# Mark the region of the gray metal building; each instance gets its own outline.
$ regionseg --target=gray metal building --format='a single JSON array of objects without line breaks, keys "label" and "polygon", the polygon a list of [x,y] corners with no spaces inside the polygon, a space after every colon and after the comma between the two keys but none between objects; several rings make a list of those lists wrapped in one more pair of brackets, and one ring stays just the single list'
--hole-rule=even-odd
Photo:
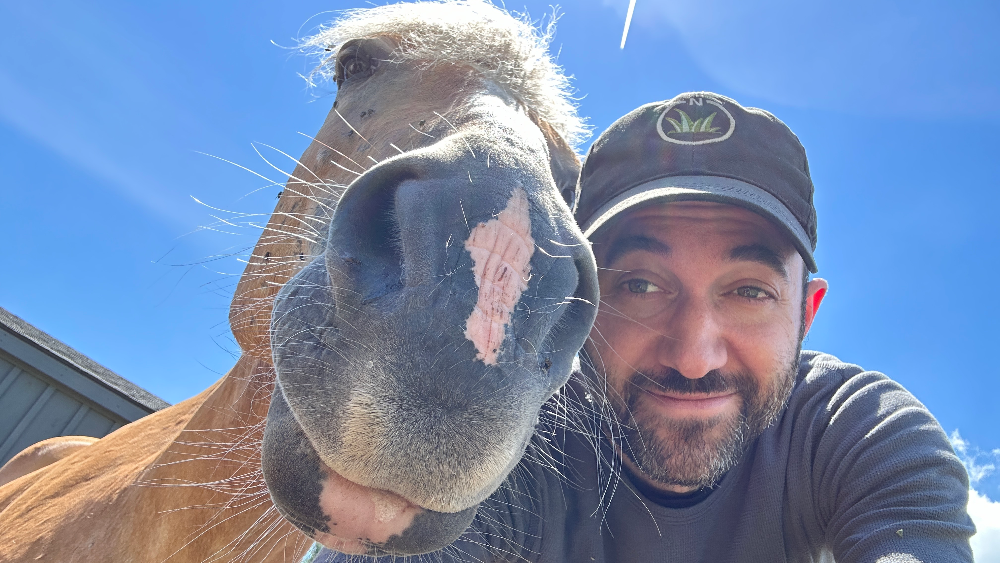
[{"label": "gray metal building", "polygon": [[66,435],[81,435],[102,437],[123,425],[168,406],[169,404],[0,307],[0,466],[24,448],[42,439]]}]

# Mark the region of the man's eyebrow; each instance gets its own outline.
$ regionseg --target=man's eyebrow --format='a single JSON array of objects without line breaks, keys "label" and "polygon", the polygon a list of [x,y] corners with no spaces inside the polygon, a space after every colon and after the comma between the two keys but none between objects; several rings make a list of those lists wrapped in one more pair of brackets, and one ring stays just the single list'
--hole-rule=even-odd
[{"label": "man's eyebrow", "polygon": [[772,248],[765,245],[758,243],[738,246],[730,251],[727,261],[747,261],[756,262],[767,266],[773,270],[783,278],[788,280],[788,274],[784,264],[784,260],[780,254]]},{"label": "man's eyebrow", "polygon": [[669,255],[671,251],[669,246],[654,238],[640,235],[632,235],[616,239],[611,245],[605,257],[606,266],[611,266],[618,259],[629,252],[636,251],[645,251],[663,255]]}]

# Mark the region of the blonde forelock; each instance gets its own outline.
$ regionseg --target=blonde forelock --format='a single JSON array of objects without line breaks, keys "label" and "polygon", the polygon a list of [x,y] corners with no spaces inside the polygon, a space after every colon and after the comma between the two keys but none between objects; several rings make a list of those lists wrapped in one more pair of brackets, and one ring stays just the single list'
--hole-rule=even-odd
[{"label": "blonde forelock", "polygon": [[389,35],[399,40],[399,47],[392,57],[399,61],[416,61],[424,65],[459,64],[470,66],[525,104],[575,148],[589,136],[589,129],[578,115],[568,78],[549,54],[549,45],[555,29],[555,16],[542,28],[537,27],[524,15],[512,14],[485,0],[435,0],[403,3],[343,11],[340,17],[300,43],[302,50],[320,60],[311,78],[331,79],[334,73],[333,61],[340,46],[348,40]]}]

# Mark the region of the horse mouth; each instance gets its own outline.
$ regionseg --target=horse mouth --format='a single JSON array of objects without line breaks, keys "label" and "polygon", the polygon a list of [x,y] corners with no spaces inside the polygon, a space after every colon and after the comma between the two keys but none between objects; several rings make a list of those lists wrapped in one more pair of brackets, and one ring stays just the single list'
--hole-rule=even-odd
[{"label": "horse mouth", "polygon": [[416,555],[437,550],[454,541],[470,526],[479,505],[454,513],[443,513],[424,508],[393,492],[364,486],[347,479],[323,464],[322,468],[326,478],[319,496],[319,508],[328,521],[324,529],[315,531],[312,536],[315,541],[333,550],[352,555]]},{"label": "horse mouth", "polygon": [[398,493],[362,484],[348,478],[321,460],[316,448],[295,419],[279,388],[273,394],[263,439],[261,465],[265,481],[275,506],[281,515],[319,543],[340,552],[358,555],[415,555],[440,549],[454,541],[468,528],[476,514],[478,504],[456,512],[439,512],[426,508]]},{"label": "horse mouth", "polygon": [[328,531],[317,530],[312,538],[327,547],[344,553],[361,555],[370,553],[379,546],[386,545],[395,536],[401,536],[412,525],[414,518],[426,510],[395,493],[364,486],[345,478],[324,464],[320,467],[326,476],[319,497],[319,507],[328,520],[327,525]]}]

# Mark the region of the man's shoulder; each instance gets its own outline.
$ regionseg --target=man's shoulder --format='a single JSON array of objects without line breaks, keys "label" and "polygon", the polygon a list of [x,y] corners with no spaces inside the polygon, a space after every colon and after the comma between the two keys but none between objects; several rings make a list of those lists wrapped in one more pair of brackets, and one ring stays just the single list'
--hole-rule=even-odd
[{"label": "man's shoulder", "polygon": [[865,372],[864,368],[858,365],[842,361],[834,355],[818,351],[808,350],[802,350],[799,357],[799,364],[798,383],[807,382],[811,384],[826,385],[838,385],[852,377]]},{"label": "man's shoulder", "polygon": [[897,382],[881,372],[867,370],[856,364],[845,362],[833,355],[817,351],[803,350],[800,355],[798,376],[792,394],[793,399],[802,399],[808,396],[819,395],[835,402],[845,401],[857,395],[877,395],[885,393],[897,394],[902,393],[916,401],[916,399]]},{"label": "man's shoulder", "polygon": [[[885,375],[819,352],[802,351],[798,381],[781,419],[767,434],[764,451],[786,463],[786,479],[782,484],[790,516],[786,520],[786,536],[807,551],[818,545],[826,545],[835,553],[868,553],[870,562],[887,553],[912,554],[912,561],[969,561],[967,538],[973,529],[965,512],[968,484],[966,472],[951,448],[946,434],[928,409],[900,384]],[[895,530],[911,529],[918,522],[922,532],[904,536]]]},{"label": "man's shoulder", "polygon": [[807,425],[811,433],[850,435],[862,435],[882,422],[898,413],[909,413],[906,417],[912,424],[937,423],[923,404],[900,384],[883,373],[867,370],[858,365],[845,362],[834,356],[820,352],[805,350],[801,353],[799,375],[789,400],[785,420],[798,428]]}]

